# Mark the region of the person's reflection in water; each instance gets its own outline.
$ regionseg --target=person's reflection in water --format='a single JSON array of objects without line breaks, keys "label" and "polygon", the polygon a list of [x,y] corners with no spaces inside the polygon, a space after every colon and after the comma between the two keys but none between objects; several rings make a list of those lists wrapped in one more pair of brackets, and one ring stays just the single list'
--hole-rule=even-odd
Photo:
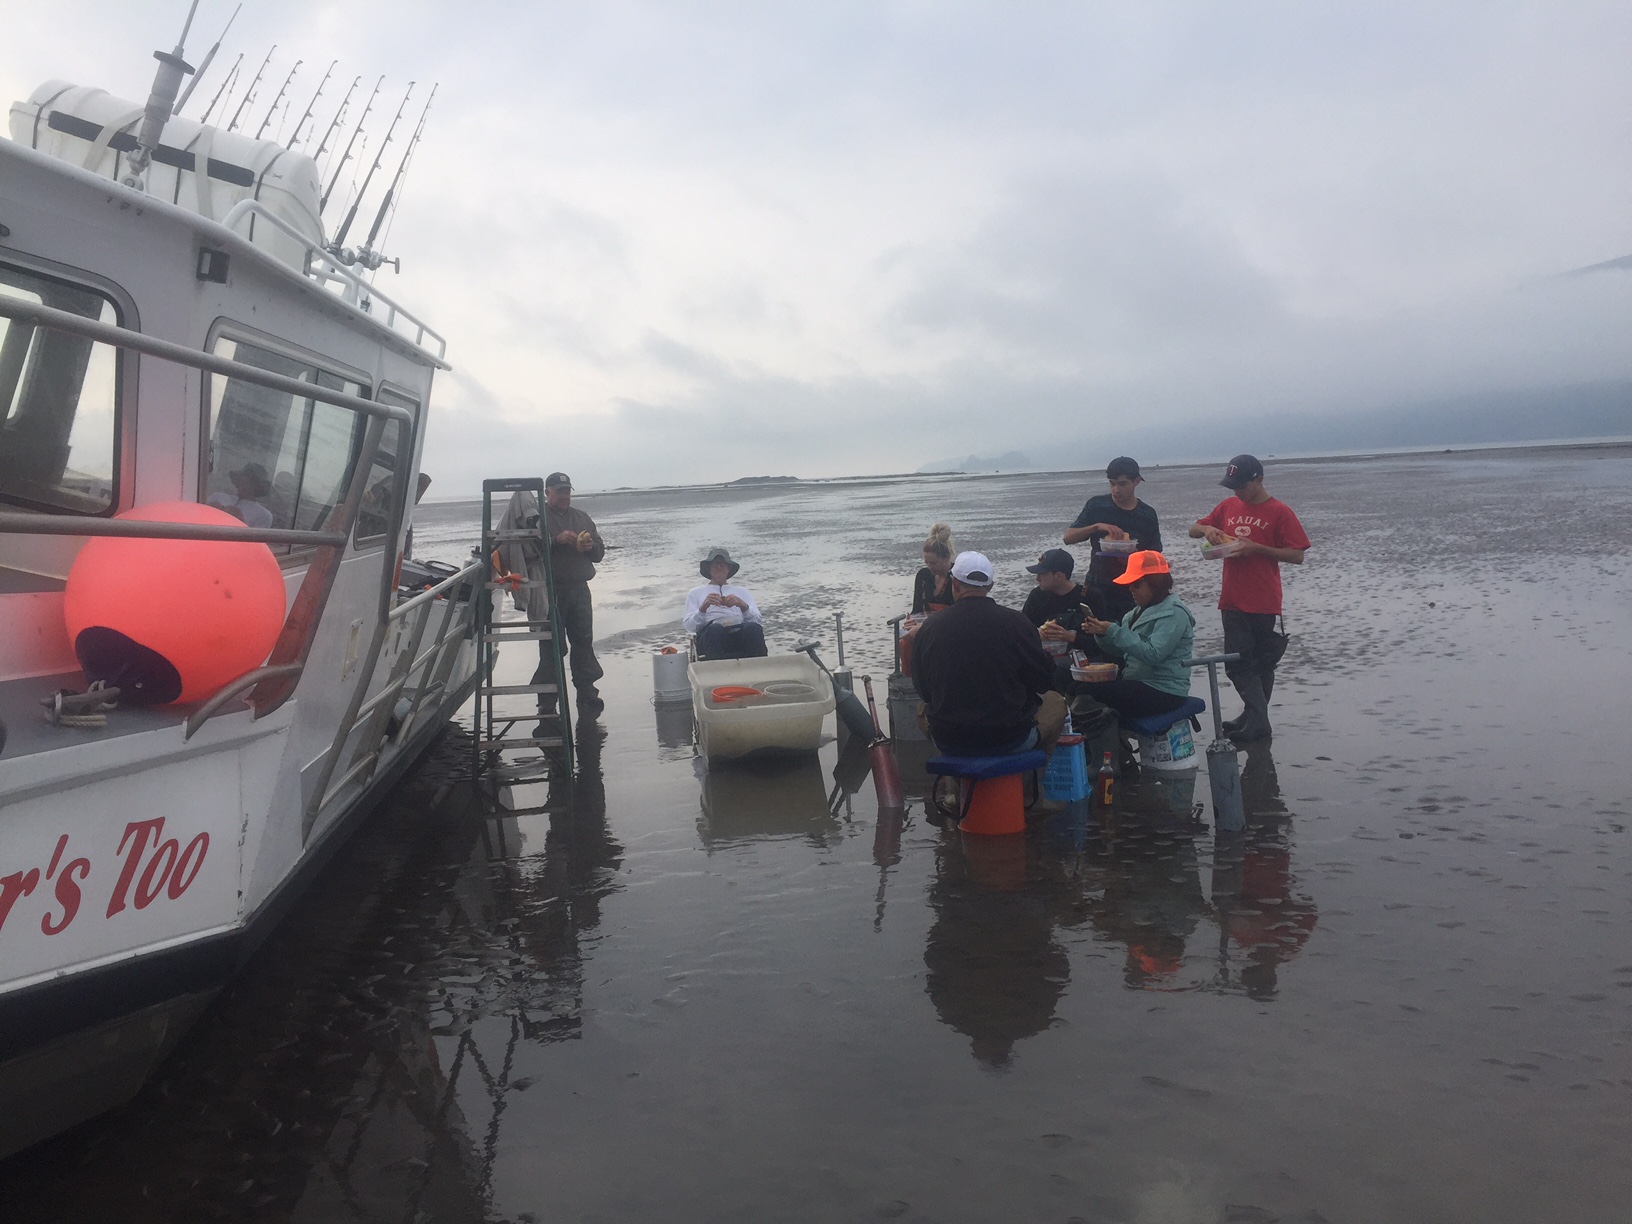
[{"label": "person's reflection in water", "polygon": [[[526,920],[538,972],[552,988],[552,997],[573,999],[569,1014],[557,1007],[555,1018],[546,1023],[577,1037],[581,1023],[582,957],[579,945],[580,935],[599,926],[601,900],[618,890],[617,877],[624,848],[612,837],[606,821],[606,798],[602,761],[606,730],[592,719],[579,719],[575,727],[575,771],[570,782],[552,777],[549,793],[549,828],[545,841],[541,891],[557,903],[546,907],[530,906],[535,912]],[[529,1036],[546,1036],[542,1030]]]},{"label": "person's reflection in water", "polygon": [[1061,879],[1045,877],[1046,863],[1028,865],[1026,839],[1008,837],[984,839],[949,835],[936,848],[936,876],[928,895],[934,918],[925,946],[926,990],[943,1023],[969,1038],[975,1059],[999,1070],[1011,1064],[1014,1044],[1048,1028],[1069,976],[1069,959],[1052,934],[1060,919],[1071,914],[1068,890]]},{"label": "person's reflection in water", "polygon": [[1128,989],[1186,989],[1178,981],[1185,959],[1188,938],[1196,931],[1207,909],[1193,835],[1185,830],[1131,827],[1115,839],[1090,843],[1089,884],[1099,895],[1090,895],[1087,912],[1092,926],[1128,948],[1122,977]]},{"label": "person's reflection in water", "polygon": [[1234,854],[1221,845],[1213,883],[1213,893],[1225,941],[1246,956],[1237,973],[1239,988],[1256,1000],[1271,1000],[1277,995],[1279,967],[1292,959],[1310,938],[1319,917],[1314,900],[1298,893],[1291,866],[1290,816],[1281,795],[1277,771],[1268,740],[1248,746],[1241,776],[1243,804],[1248,825]]}]

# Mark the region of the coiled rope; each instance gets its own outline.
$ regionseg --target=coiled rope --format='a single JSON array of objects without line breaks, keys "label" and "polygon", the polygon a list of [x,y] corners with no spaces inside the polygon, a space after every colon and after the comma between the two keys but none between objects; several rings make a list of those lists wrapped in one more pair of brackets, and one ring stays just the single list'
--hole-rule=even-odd
[{"label": "coiled rope", "polygon": [[107,724],[107,713],[116,707],[120,692],[119,688],[108,688],[103,681],[96,681],[82,694],[63,689],[41,699],[45,721],[54,726],[81,728],[100,728]]}]

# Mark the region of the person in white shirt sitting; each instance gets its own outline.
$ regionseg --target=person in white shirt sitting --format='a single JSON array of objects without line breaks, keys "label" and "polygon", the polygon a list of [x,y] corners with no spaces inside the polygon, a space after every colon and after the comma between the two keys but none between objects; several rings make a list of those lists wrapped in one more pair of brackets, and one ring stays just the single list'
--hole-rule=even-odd
[{"label": "person in white shirt sitting", "polygon": [[740,568],[723,547],[712,548],[699,565],[699,571],[708,582],[692,589],[688,594],[683,624],[694,637],[699,660],[763,657],[767,654],[760,612],[747,588],[730,582]]},{"label": "person in white shirt sitting", "polygon": [[229,472],[229,477],[234,487],[235,493],[218,492],[207,497],[207,504],[220,509],[242,520],[248,527],[269,528],[274,525],[273,513],[262,501],[273,492],[272,484],[263,465],[251,461],[239,469]]}]

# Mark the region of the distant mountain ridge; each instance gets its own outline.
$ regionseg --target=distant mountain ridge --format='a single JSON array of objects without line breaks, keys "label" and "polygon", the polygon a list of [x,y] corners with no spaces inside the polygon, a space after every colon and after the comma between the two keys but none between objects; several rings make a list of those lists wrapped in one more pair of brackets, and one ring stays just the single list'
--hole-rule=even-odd
[{"label": "distant mountain ridge", "polygon": [[[1230,416],[1227,422],[1200,420],[1123,429],[1096,427],[1093,441],[1058,439],[1039,444],[1052,469],[1097,468],[1118,454],[1130,454],[1144,463],[1179,462],[1221,458],[1243,451],[1260,455],[1317,455],[1373,450],[1414,449],[1632,436],[1632,380],[1615,380],[1555,387],[1481,393],[1367,411],[1325,415],[1274,413]],[[921,473],[1021,471],[1036,467],[1022,452],[1011,452],[1002,456],[933,461],[917,470]]]},{"label": "distant mountain ridge", "polygon": [[917,469],[917,474],[992,472],[1021,471],[1030,470],[1036,466],[1028,456],[1020,452],[1012,451],[996,456],[985,456],[971,455],[963,459],[944,459],[927,464]]}]

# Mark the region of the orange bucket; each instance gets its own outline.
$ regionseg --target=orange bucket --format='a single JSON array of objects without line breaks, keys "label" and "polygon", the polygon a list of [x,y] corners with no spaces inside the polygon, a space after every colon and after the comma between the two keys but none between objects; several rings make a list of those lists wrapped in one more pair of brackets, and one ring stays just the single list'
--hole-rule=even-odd
[{"label": "orange bucket", "polygon": [[719,704],[732,702],[763,695],[761,690],[748,686],[734,686],[720,686],[713,689],[710,695],[713,702]]},{"label": "orange bucket", "polygon": [[964,833],[988,835],[1007,835],[1025,832],[1023,775],[1017,773],[964,784],[973,786],[973,792],[969,797],[967,813],[958,827]]}]

